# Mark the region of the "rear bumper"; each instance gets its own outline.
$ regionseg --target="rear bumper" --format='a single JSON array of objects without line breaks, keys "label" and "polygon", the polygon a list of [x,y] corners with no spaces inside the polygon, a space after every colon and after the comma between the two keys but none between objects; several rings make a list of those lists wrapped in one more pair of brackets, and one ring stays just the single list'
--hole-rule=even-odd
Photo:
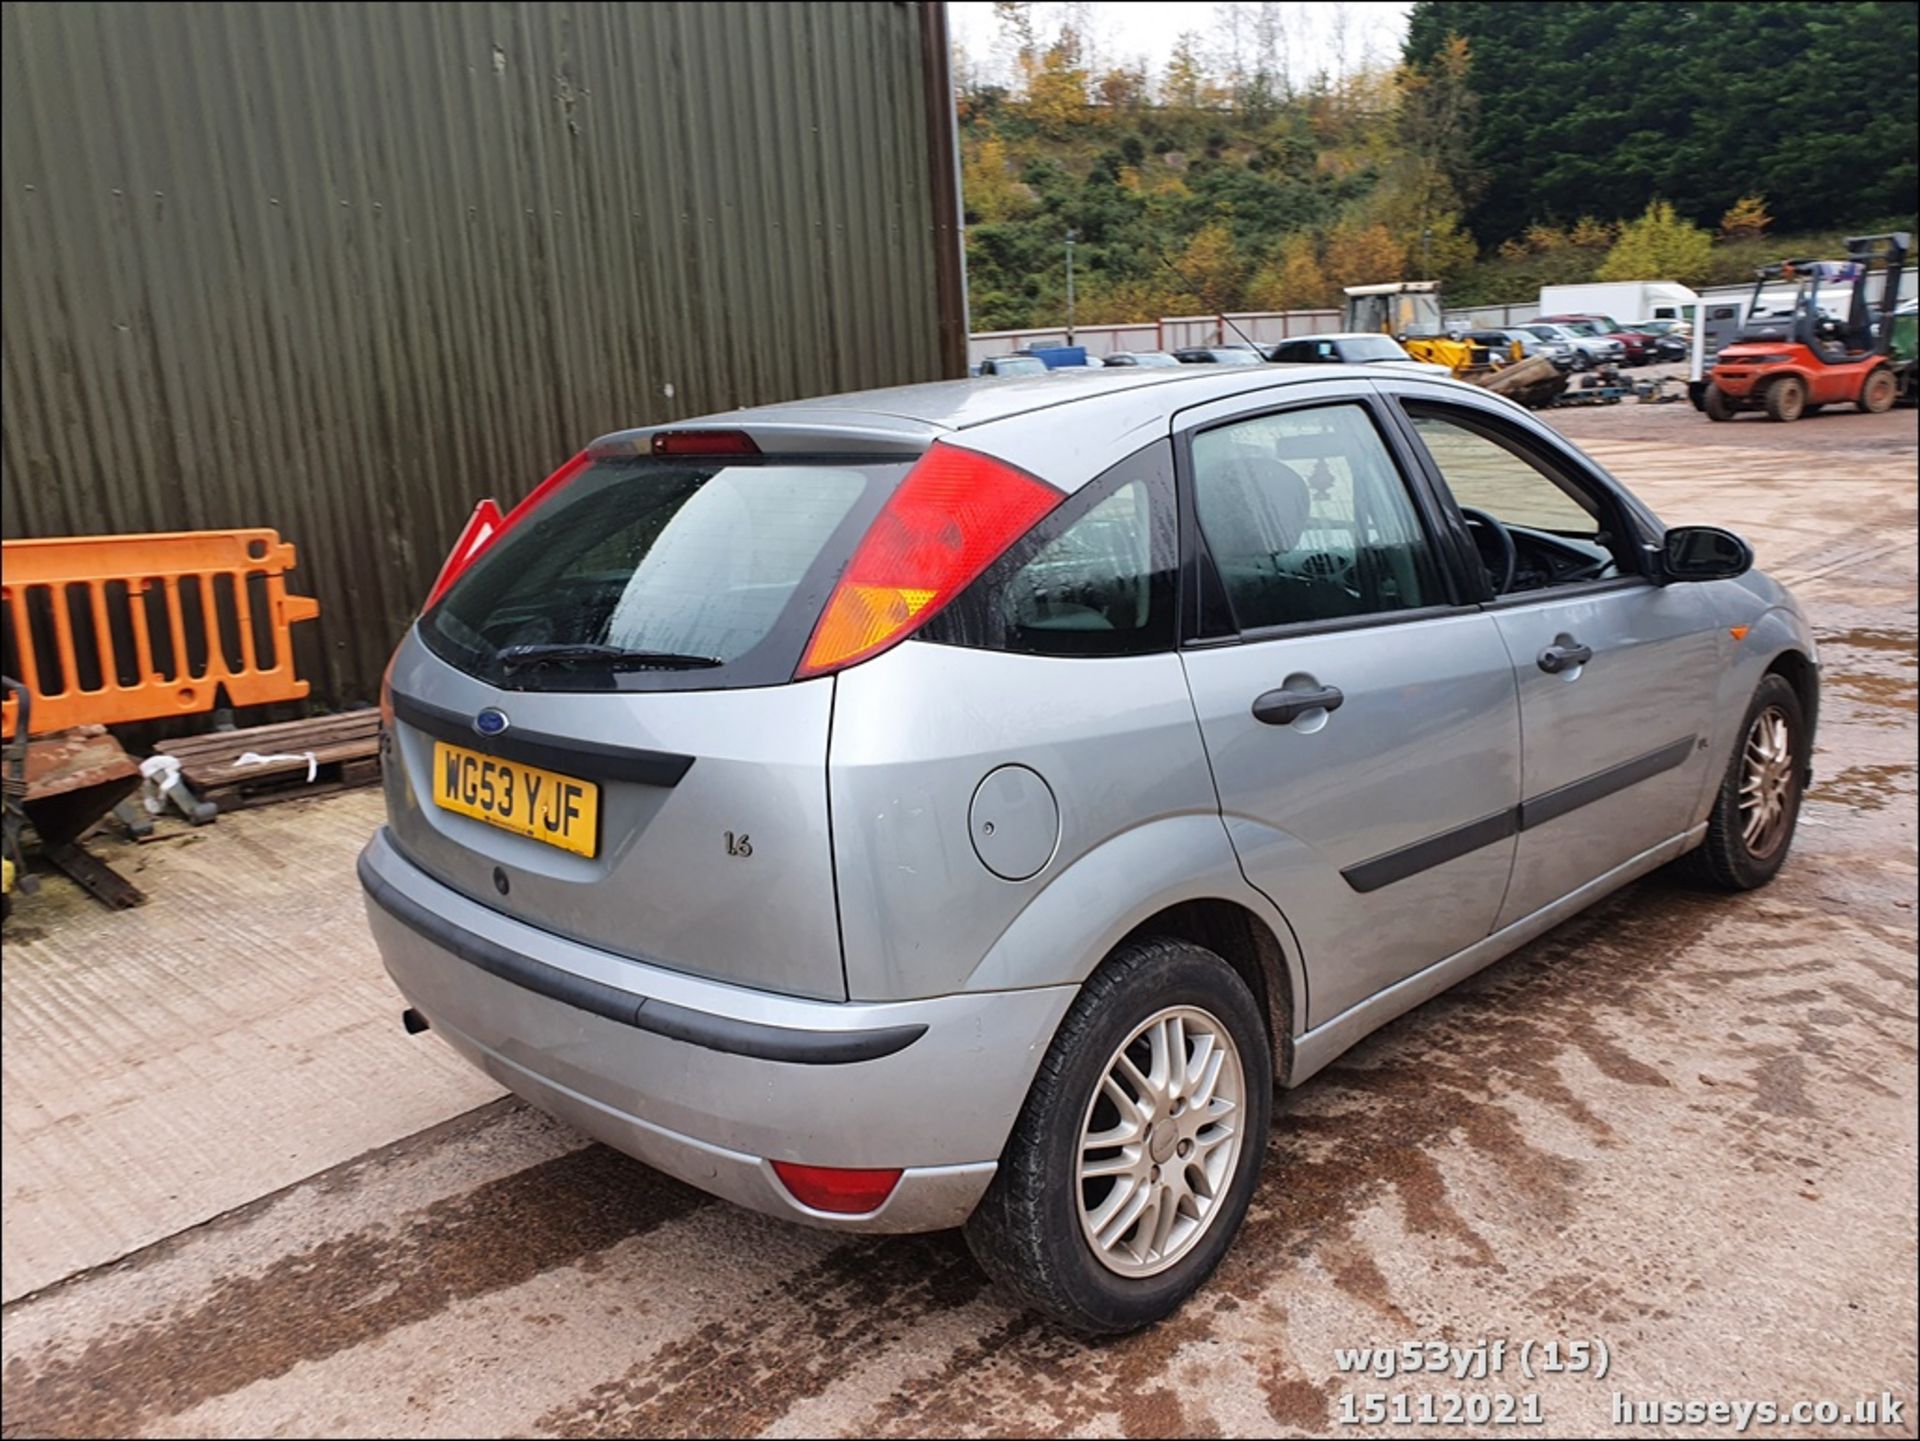
[{"label": "rear bumper", "polygon": [[[805,1222],[856,1231],[903,1232],[941,1229],[964,1222],[984,1192],[1039,1062],[1075,991],[1072,987],[962,994],[912,1002],[832,1003],[791,998],[691,977],[595,950],[501,915],[441,885],[400,855],[383,829],[359,860],[370,925],[390,975],[408,1001],[455,1050],[528,1102],[655,1168],[749,1208]],[[901,1181],[879,1210],[856,1217],[816,1212],[795,1200],[773,1172],[773,1159],[828,1166],[904,1168]]]}]

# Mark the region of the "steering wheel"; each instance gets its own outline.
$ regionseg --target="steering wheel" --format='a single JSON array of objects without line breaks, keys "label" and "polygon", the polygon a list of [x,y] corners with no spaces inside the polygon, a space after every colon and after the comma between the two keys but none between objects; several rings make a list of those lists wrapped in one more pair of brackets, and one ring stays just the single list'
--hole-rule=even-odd
[{"label": "steering wheel", "polygon": [[1318,579],[1338,584],[1351,591],[1356,589],[1354,582],[1354,562],[1351,557],[1338,555],[1328,552],[1315,552],[1306,557],[1300,567],[1302,573]]},{"label": "steering wheel", "polygon": [[1490,566],[1489,573],[1496,595],[1504,595],[1511,589],[1517,572],[1518,550],[1515,540],[1505,525],[1488,512],[1476,508],[1460,507],[1462,516],[1471,525],[1477,524],[1493,535],[1499,543],[1502,556],[1500,573],[1496,576]]}]

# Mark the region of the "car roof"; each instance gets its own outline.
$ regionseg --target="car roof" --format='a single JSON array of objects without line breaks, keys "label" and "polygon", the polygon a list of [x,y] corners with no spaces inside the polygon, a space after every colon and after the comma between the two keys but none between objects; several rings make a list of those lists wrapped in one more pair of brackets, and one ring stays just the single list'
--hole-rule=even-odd
[{"label": "car roof", "polygon": [[754,406],[609,434],[594,442],[594,449],[629,449],[658,431],[730,427],[781,438],[775,449],[798,452],[829,438],[855,441],[854,450],[922,448],[941,436],[1044,410],[1127,397],[1130,415],[1149,409],[1162,415],[1250,391],[1330,379],[1353,383],[1369,377],[1402,379],[1405,369],[1390,365],[1303,364],[1290,366],[1068,367],[1038,375],[938,381]]},{"label": "car roof", "polygon": [[1298,342],[1351,340],[1381,338],[1392,339],[1383,332],[1325,332],[1289,337],[1273,343],[1277,345]]},{"label": "car roof", "polygon": [[[1338,381],[1340,394],[1325,396],[1330,401],[1363,398],[1369,379],[1405,384],[1411,374],[1405,364],[1298,363],[1279,366],[1075,367],[1034,376],[941,381],[749,407],[605,435],[588,447],[594,454],[647,454],[656,433],[694,429],[739,430],[751,437],[762,454],[905,460],[940,440],[952,440],[1030,471],[1070,493],[1156,439],[1165,439],[1176,415],[1213,403],[1265,392],[1282,405],[1286,389]],[[1457,380],[1422,375],[1417,383],[1463,392],[1524,415],[1512,402]]]}]

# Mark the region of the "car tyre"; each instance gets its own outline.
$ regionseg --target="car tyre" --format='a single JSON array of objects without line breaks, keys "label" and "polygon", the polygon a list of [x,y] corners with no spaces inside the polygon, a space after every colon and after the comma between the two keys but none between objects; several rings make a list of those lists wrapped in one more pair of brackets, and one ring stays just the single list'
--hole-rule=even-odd
[{"label": "car tyre", "polygon": [[1718,422],[1731,421],[1737,412],[1734,402],[1717,386],[1709,382],[1705,389],[1703,407],[1705,413],[1709,419]]},{"label": "car tyre", "polygon": [[[1259,1175],[1270,1125],[1273,1089],[1272,1051],[1261,1009],[1245,981],[1216,953],[1182,939],[1148,938],[1123,945],[1090,977],[1059,1027],[1007,1142],[993,1183],[964,1229],[969,1247],[983,1269],[1010,1295],[1076,1332],[1092,1335],[1132,1332],[1168,1316],[1212,1274],[1240,1227]],[[1104,1134],[1119,1116],[1105,1089],[1122,1051],[1139,1056],[1140,1029],[1173,1012],[1207,1020],[1220,1028],[1212,1043],[1228,1057],[1217,1065],[1216,1108],[1229,1064],[1236,1064],[1239,1098],[1229,1115],[1238,1125],[1237,1145],[1216,1180],[1207,1180],[1204,1160],[1215,1140],[1176,1140],[1179,1100],[1143,1129],[1139,1145],[1098,1150],[1083,1144],[1090,1132]],[[1126,1275],[1115,1268],[1132,1257],[1117,1244],[1111,1262],[1101,1259],[1087,1230],[1120,1178],[1080,1179],[1086,1152],[1120,1162],[1130,1153],[1149,1158],[1164,1156],[1169,1174],[1211,1192],[1204,1221],[1179,1215],[1179,1206],[1201,1203],[1187,1192],[1168,1209],[1195,1231],[1176,1249],[1171,1235],[1160,1270]],[[1192,1125],[1208,1107],[1195,1105],[1184,1124]],[[1191,1054],[1201,1054],[1196,1029]]]},{"label": "car tyre", "polygon": [[1889,411],[1893,406],[1897,397],[1898,385],[1892,372],[1884,366],[1875,370],[1866,378],[1856,403],[1858,410],[1864,413],[1879,414]]},{"label": "car tyre", "polygon": [[[1791,846],[1808,770],[1808,733],[1800,695],[1785,677],[1776,673],[1765,676],[1746,711],[1734,750],[1711,809],[1705,841],[1683,859],[1682,868],[1694,881],[1716,889],[1735,891],[1753,890],[1770,882],[1784,863]],[[1780,807],[1773,826],[1753,834],[1753,812],[1748,802],[1757,769]],[[1765,742],[1756,739],[1772,730],[1761,723],[1777,721],[1788,751],[1780,770],[1755,761],[1755,746],[1765,750]]]},{"label": "car tyre", "polygon": [[1806,385],[1798,376],[1782,376],[1770,384],[1765,393],[1764,402],[1767,413],[1772,420],[1785,423],[1798,420],[1804,412],[1807,396]]}]

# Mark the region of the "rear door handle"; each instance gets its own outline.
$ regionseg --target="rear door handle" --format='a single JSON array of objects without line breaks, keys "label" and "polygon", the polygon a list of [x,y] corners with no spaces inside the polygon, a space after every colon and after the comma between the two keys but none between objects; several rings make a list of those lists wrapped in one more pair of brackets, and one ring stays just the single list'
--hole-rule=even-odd
[{"label": "rear door handle", "polygon": [[1337,687],[1325,686],[1314,690],[1275,689],[1261,695],[1253,702],[1252,713],[1257,720],[1270,725],[1289,724],[1306,713],[1318,709],[1330,712],[1338,709],[1344,702],[1344,693]]},{"label": "rear door handle", "polygon": [[1574,667],[1584,665],[1592,659],[1593,653],[1589,646],[1575,642],[1569,640],[1551,645],[1542,650],[1537,659],[1537,664],[1544,673],[1555,674]]}]

